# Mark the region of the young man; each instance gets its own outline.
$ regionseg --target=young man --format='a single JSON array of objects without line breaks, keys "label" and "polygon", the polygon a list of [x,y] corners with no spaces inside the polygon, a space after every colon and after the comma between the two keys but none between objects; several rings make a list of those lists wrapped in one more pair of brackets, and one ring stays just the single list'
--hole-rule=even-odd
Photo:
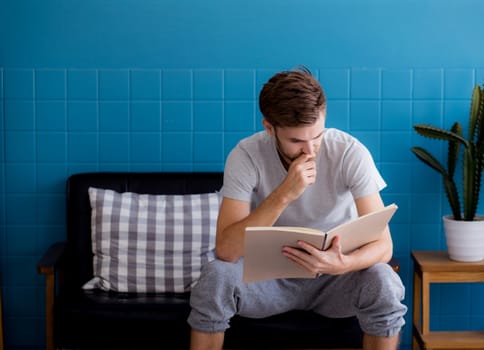
[{"label": "young man", "polygon": [[330,250],[322,251],[304,242],[297,242],[302,250],[284,246],[281,253],[294,262],[321,276],[315,279],[279,279],[242,284],[242,268],[244,233],[246,226],[304,226],[327,230],[352,218],[380,209],[384,205],[379,193],[386,185],[380,175],[368,150],[352,136],[335,129],[325,129],[326,103],[322,87],[309,71],[304,69],[277,73],[265,84],[259,96],[259,105],[264,118],[262,122],[265,130],[243,140],[233,149],[227,159],[224,174],[223,197],[217,225],[216,254],[218,258],[205,266],[199,281],[192,291],[190,300],[192,308],[188,321],[192,329],[191,350],[222,349],[224,332],[229,326],[229,320],[236,314],[248,317],[264,317],[295,309],[307,309],[333,318],[356,315],[364,333],[364,350],[397,349],[407,307],[401,303],[404,297],[404,288],[398,276],[387,263],[392,255],[392,239],[387,227],[382,238],[346,255],[342,254],[338,238],[334,239]]}]

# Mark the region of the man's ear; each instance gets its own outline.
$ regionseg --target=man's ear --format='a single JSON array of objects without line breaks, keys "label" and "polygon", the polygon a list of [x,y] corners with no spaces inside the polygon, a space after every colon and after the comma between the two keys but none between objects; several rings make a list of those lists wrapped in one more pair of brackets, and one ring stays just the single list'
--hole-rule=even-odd
[{"label": "man's ear", "polygon": [[264,118],[262,121],[262,123],[266,131],[270,136],[274,136],[275,134],[275,130],[272,124],[271,124]]}]

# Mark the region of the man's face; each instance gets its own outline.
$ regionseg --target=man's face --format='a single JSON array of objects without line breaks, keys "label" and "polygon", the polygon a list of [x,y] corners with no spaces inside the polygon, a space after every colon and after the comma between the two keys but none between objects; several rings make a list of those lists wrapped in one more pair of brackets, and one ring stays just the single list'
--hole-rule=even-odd
[{"label": "man's face", "polygon": [[265,125],[268,132],[275,137],[278,150],[280,155],[286,166],[288,166],[298,157],[303,154],[308,154],[314,159],[319,152],[324,131],[325,120],[323,112],[320,117],[313,125],[297,127],[272,127],[272,125]]}]

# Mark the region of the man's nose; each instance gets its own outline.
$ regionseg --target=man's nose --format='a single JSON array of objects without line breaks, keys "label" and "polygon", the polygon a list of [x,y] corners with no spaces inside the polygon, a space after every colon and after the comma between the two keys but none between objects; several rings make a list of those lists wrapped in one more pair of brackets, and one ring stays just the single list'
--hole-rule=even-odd
[{"label": "man's nose", "polygon": [[305,154],[311,155],[315,155],[316,148],[313,142],[308,142],[304,144],[302,151]]}]

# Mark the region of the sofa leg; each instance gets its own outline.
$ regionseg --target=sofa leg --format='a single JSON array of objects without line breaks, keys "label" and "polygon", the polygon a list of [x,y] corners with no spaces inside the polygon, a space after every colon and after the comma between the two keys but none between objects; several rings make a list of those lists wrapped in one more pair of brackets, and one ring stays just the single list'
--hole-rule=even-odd
[{"label": "sofa leg", "polygon": [[54,274],[47,274],[46,277],[46,337],[46,350],[55,350],[54,341],[54,287],[55,283],[54,278]]}]

